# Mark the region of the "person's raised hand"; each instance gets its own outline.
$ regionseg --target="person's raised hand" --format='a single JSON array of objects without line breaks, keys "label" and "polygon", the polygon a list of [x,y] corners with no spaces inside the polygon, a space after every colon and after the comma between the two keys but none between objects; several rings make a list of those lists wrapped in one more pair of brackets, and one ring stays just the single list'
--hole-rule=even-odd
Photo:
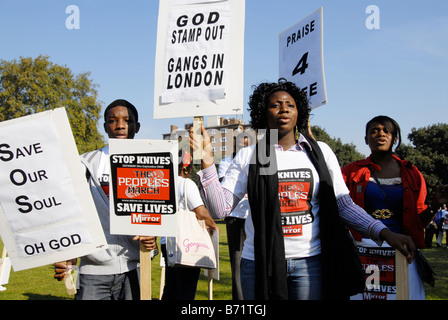
[{"label": "person's raised hand", "polygon": [[[201,165],[203,169],[207,168],[214,164],[214,160],[213,155],[211,141],[209,136],[203,124],[201,124],[202,146],[202,150]],[[192,127],[190,130],[190,149],[194,151],[195,151],[201,148],[200,142],[197,139]]]}]

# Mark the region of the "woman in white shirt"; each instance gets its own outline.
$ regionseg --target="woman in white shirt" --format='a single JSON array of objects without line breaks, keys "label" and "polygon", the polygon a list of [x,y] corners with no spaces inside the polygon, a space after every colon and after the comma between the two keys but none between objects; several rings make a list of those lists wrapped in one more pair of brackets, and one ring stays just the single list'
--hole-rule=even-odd
[{"label": "woman in white shirt", "polygon": [[[244,299],[346,299],[363,288],[364,279],[358,257],[352,254],[354,249],[342,224],[347,225],[368,237],[380,241],[384,240],[405,254],[409,261],[413,258],[414,245],[410,237],[394,234],[383,225],[366,214],[364,210],[354,204],[344,183],[336,156],[325,143],[316,141],[307,135],[310,110],[306,95],[292,83],[282,79],[277,83],[263,83],[256,87],[249,101],[252,128],[259,131],[267,129],[264,138],[254,146],[244,148],[236,155],[221,184],[219,183],[211,152],[210,138],[202,127],[204,156],[202,160],[202,170],[198,174],[204,190],[207,206],[215,218],[228,215],[247,191],[251,209],[246,224],[247,237],[244,245],[241,264],[241,277]],[[191,147],[196,149],[196,142],[191,132]]]}]

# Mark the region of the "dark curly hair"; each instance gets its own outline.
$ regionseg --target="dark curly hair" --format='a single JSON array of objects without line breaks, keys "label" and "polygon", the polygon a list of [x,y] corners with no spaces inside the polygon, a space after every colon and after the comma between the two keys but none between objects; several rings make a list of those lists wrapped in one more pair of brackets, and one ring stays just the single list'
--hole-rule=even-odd
[{"label": "dark curly hair", "polygon": [[276,83],[262,83],[257,86],[253,86],[253,93],[249,98],[249,108],[251,119],[250,123],[253,129],[266,129],[267,127],[266,115],[267,101],[272,94],[279,91],[284,91],[291,95],[295,102],[298,110],[298,117],[296,126],[299,132],[307,133],[308,123],[310,112],[309,101],[305,93],[293,83],[282,78]]}]

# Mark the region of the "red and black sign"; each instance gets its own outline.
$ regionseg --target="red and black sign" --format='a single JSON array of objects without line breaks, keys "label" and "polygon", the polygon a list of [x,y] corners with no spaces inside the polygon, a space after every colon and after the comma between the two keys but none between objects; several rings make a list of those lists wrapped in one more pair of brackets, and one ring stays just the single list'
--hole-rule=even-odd
[{"label": "red and black sign", "polygon": [[314,217],[311,211],[311,199],[313,188],[313,177],[310,169],[292,169],[288,170],[282,170],[278,172],[279,180],[279,198],[282,217],[283,232],[285,237],[303,236],[302,229],[303,225],[311,223],[314,221]]},{"label": "red and black sign", "polygon": [[115,214],[119,216],[128,215],[132,217],[132,223],[141,224],[160,224],[162,214],[173,214],[177,211],[176,206],[173,164],[171,153],[167,152],[162,153],[134,154],[117,154],[111,155],[111,180],[113,188],[114,206]]}]

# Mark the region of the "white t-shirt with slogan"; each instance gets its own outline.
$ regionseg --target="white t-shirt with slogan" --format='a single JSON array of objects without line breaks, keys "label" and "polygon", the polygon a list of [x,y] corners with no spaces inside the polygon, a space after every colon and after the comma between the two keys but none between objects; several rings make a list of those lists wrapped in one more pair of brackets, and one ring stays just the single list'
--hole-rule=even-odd
[{"label": "white t-shirt with slogan", "polygon": [[[307,154],[300,146],[295,146],[289,150],[283,151],[280,146],[276,146],[276,152],[279,182],[279,198],[284,239],[285,243],[285,259],[308,257],[316,255],[321,253],[319,231],[319,200],[317,196],[319,187],[319,176]],[[249,165],[255,146],[250,146],[243,149],[237,154],[222,183],[222,187],[227,189],[238,197],[243,197],[247,190],[247,185],[249,170]],[[336,157],[328,145],[322,142],[318,142],[323,154],[334,183],[335,197],[350,194],[343,180],[340,167]],[[252,213],[249,209],[249,213],[246,223],[246,233],[247,237],[245,241],[242,255],[244,259],[254,260],[254,229],[252,219]]]}]

